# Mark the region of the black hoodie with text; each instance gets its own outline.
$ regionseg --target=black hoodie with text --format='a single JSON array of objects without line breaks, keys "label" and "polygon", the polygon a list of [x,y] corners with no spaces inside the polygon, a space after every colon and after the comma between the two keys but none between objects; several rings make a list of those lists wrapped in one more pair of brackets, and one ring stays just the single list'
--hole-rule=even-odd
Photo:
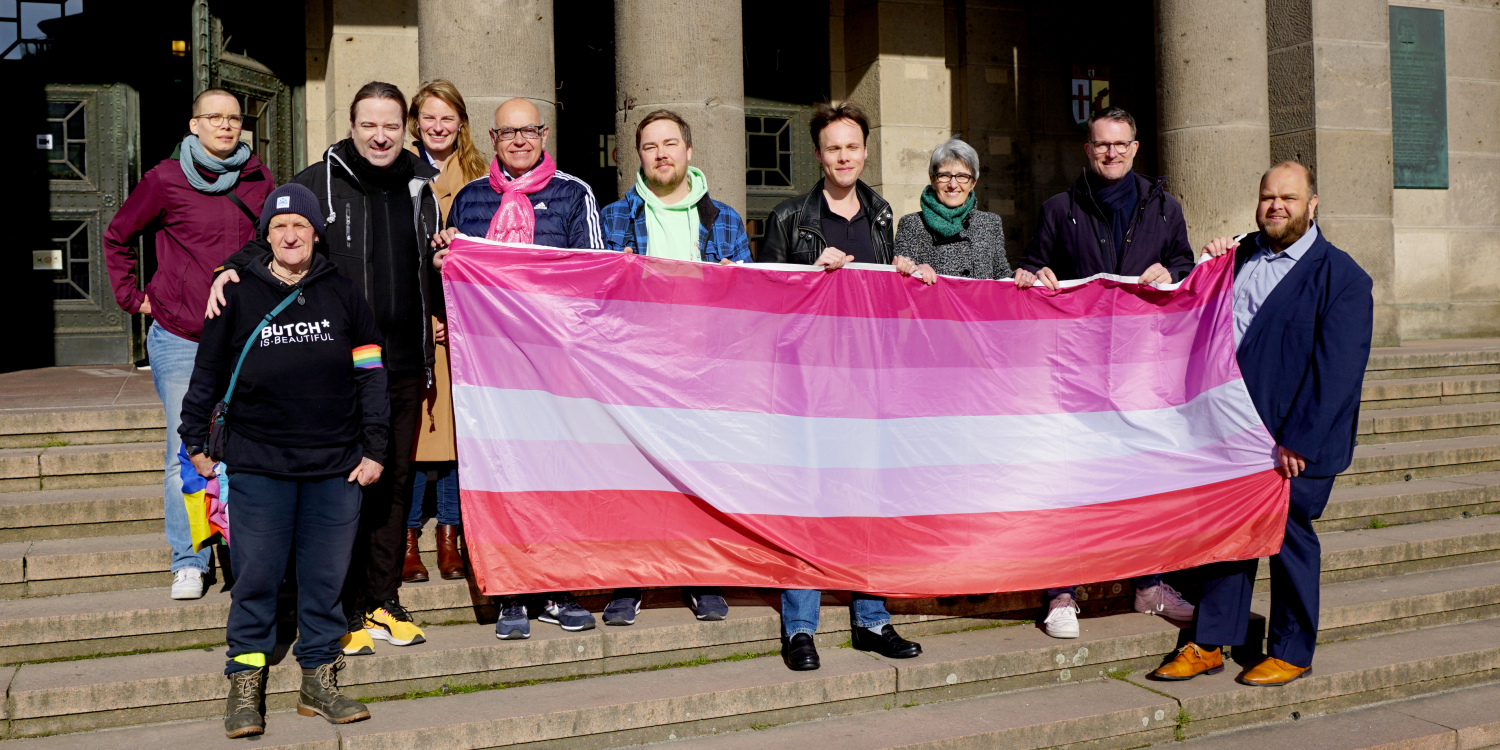
[{"label": "black hoodie with text", "polygon": [[[229,439],[225,462],[230,470],[290,480],[316,480],[351,472],[364,456],[384,465],[389,417],[386,375],[381,356],[382,336],[370,306],[354,282],[338,274],[334,263],[316,253],[306,276],[298,282],[302,294],[261,330],[242,365],[228,413]],[[241,351],[265,315],[278,305],[294,290],[270,272],[271,252],[259,251],[250,255],[241,283],[225,286],[228,305],[220,316],[206,321],[189,388],[183,401],[180,433],[186,445],[206,443],[212,409],[222,399]]]}]

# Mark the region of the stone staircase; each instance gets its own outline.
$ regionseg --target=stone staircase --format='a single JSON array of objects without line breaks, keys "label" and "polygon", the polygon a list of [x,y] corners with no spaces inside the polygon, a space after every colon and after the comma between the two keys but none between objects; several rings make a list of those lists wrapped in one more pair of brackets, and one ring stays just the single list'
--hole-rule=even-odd
[{"label": "stone staircase", "polygon": [[[429,633],[427,643],[401,649],[379,642],[375,656],[351,658],[340,681],[354,697],[371,700],[372,720],[339,728],[291,713],[298,677],[294,660],[280,653],[269,683],[269,731],[256,746],[283,748],[607,748],[649,743],[698,747],[1124,748],[1178,744],[1186,750],[1295,744],[1328,748],[1500,748],[1500,341],[1452,341],[1377,350],[1368,371],[1356,458],[1318,524],[1324,543],[1321,643],[1313,675],[1283,688],[1248,689],[1232,681],[1239,668],[1184,683],[1151,683],[1143,678],[1180,644],[1178,624],[1129,612],[1129,582],[1098,582],[1082,588],[1082,637],[1072,641],[1052,640],[1035,626],[1039,591],[890,602],[899,629],[925,646],[920,658],[895,662],[848,648],[848,615],[838,596],[825,596],[820,671],[794,674],[781,666],[776,592],[731,590],[731,618],[714,624],[695,621],[673,590],[651,591],[636,626],[570,633],[536,622],[530,641],[502,642],[493,639],[494,606],[465,580],[404,585],[401,598]],[[134,405],[54,409],[0,400],[0,682],[5,684],[5,746],[52,748],[218,747],[240,744],[221,737],[223,630],[230,598],[216,589],[200,600],[179,603],[166,596],[168,554],[160,537],[160,410]],[[1255,611],[1269,610],[1269,566],[1262,565]],[[607,595],[595,591],[583,603],[598,613]]]}]

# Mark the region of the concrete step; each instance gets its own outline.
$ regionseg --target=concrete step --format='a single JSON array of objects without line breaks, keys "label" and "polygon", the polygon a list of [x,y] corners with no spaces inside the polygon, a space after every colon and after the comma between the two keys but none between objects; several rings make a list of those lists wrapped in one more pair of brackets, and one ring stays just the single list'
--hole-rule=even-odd
[{"label": "concrete step", "polygon": [[[1492,562],[1500,560],[1500,515],[1485,515],[1414,524],[1320,534],[1322,553],[1322,582],[1326,584],[1408,574]],[[1258,585],[1269,585],[1270,565],[1262,564],[1258,570]]]},{"label": "concrete step", "polygon": [[1322,517],[1315,522],[1315,527],[1320,533],[1431,521],[1500,512],[1500,471],[1389,483],[1336,487]]},{"label": "concrete step", "polygon": [[78,489],[151,484],[162,480],[165,442],[139,442],[102,445],[74,445],[55,447],[0,449],[0,492]]},{"label": "concrete step", "polygon": [[[170,601],[164,588],[144,588],[143,583],[168,581],[168,554],[158,534],[0,545],[0,595],[29,598],[0,602],[0,664],[222,642],[222,624],[227,616],[228,597],[212,590],[201,601]],[[1500,560],[1500,514],[1323,534],[1323,581],[1333,583],[1447,569]],[[1031,620],[1042,605],[1041,592],[1029,591],[978,596],[892,601],[891,608],[903,626],[957,619],[948,629],[1005,621]],[[492,622],[497,615],[494,603],[465,580],[436,580],[402,585],[401,599],[421,625]],[[1128,612],[1134,592],[1127,581],[1108,581],[1085,584],[1077,594],[1091,613]],[[647,609],[681,607],[680,594],[675,588],[647,591]],[[757,604],[775,604],[761,590],[735,589],[730,593]],[[586,594],[580,599],[590,611],[601,612],[608,594]],[[1260,565],[1258,587],[1269,586],[1270,565]],[[41,597],[38,592],[68,592],[99,592]],[[776,638],[775,624],[768,618],[766,639]],[[842,622],[843,614],[831,614],[830,624]]]},{"label": "concrete step", "polygon": [[[469,625],[429,627],[427,643],[399,649],[378,642],[374,656],[352,658],[341,682],[353,696],[368,698],[599,675],[772,653],[778,648],[779,617],[771,607],[740,602],[725,622],[701,623],[683,608],[646,610],[636,626],[569,633],[538,623],[529,641],[498,643],[489,626]],[[1095,616],[1086,608],[1079,641],[1059,641],[1046,636],[1033,621],[948,635],[934,635],[966,624],[961,618],[924,621],[908,616],[899,626],[903,634],[922,640],[928,654],[910,662],[899,689],[941,700],[1103,676],[1107,670],[1152,668],[1178,644],[1178,624],[1139,614]],[[21,734],[80,730],[214,715],[228,687],[222,678],[223,646],[205,649],[20,665],[9,687],[12,726]],[[1326,586],[1323,616],[1332,639],[1393,632],[1428,624],[1481,620],[1500,610],[1500,564],[1372,582]],[[290,707],[296,687],[295,665],[280,652],[270,706]],[[826,652],[847,639],[847,609],[828,607],[819,640]]]},{"label": "concrete step", "polygon": [[1470,404],[1446,405],[1361,411],[1358,439],[1359,444],[1366,445],[1495,434],[1500,433],[1500,402],[1484,402]]},{"label": "concrete step", "polygon": [[0,543],[22,541],[161,533],[163,520],[163,488],[159,482],[153,484],[74,490],[55,490],[0,493]]},{"label": "concrete step", "polygon": [[1433,377],[1410,377],[1370,380],[1367,374],[1361,393],[1362,409],[1383,409],[1476,403],[1500,401],[1500,374],[1464,375],[1448,375]]},{"label": "concrete step", "polygon": [[0,448],[47,447],[52,446],[125,443],[160,440],[166,425],[164,412],[159,403],[150,405],[103,407],[37,408],[0,409]]},{"label": "concrete step", "polygon": [[1191,737],[1232,728],[1288,719],[1294,714],[1305,715],[1333,712],[1370,704],[1500,681],[1500,620],[1483,621],[1432,628],[1319,645],[1311,675],[1275,690],[1240,685],[1234,680],[1237,669],[1227,669],[1223,674],[1176,683],[1147,682],[1132,674],[1130,680],[1176,698],[1187,718],[1181,734]]},{"label": "concrete step", "polygon": [[1500,339],[1453,339],[1438,341],[1420,341],[1408,342],[1399,347],[1379,348],[1372,350],[1366,373],[1366,379],[1407,378],[1500,373]]},{"label": "concrete step", "polygon": [[[1293,713],[1318,714],[1500,680],[1500,621],[1487,620],[1322,645],[1313,675],[1277,691],[1236,685],[1236,669],[1181,684],[1147,683],[1138,680],[1177,644],[1177,629],[1155,617],[1118,616],[1085,621],[1083,638],[1061,644],[1031,627],[992,628],[924,638],[924,655],[899,662],[844,648],[822,648],[822,669],[808,673],[789,672],[775,656],[724,661],[685,668],[608,674],[581,681],[565,680],[372,704],[373,720],[339,728],[340,747],[485,747],[545,742],[556,748],[613,746],[692,737],[768,725],[854,715],[862,724],[895,709],[1116,676],[1139,688],[1149,712],[1130,717],[1142,729],[1166,729],[1148,742],[1178,731],[1188,736],[1279,719]],[[20,666],[8,685],[11,736],[84,729],[104,724],[219,715],[226,689],[219,653],[182,652]],[[273,710],[290,702],[298,677],[291,663],[273,666],[268,701]],[[359,660],[350,660],[347,693],[360,695]],[[568,647],[588,635],[557,638]],[[484,650],[503,653],[510,644],[494,644]]]},{"label": "concrete step", "polygon": [[1301,716],[1297,718],[1191,739],[1177,745],[1183,750],[1260,750],[1278,747],[1294,747],[1309,750],[1478,750],[1500,746],[1500,685],[1488,685],[1388,703],[1384,705],[1319,716]]},{"label": "concrete step", "polygon": [[1356,446],[1352,465],[1338,477],[1336,486],[1345,486],[1408,481],[1433,477],[1493,472],[1500,469],[1500,435],[1475,436]]}]

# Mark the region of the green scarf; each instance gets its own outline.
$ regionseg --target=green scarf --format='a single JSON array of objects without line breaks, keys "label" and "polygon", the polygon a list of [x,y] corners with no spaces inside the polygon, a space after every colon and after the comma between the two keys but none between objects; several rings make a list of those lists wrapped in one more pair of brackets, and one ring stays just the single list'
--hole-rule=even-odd
[{"label": "green scarf", "polygon": [[687,178],[690,188],[688,195],[681,201],[671,206],[666,205],[650,189],[645,180],[643,172],[638,172],[637,181],[634,189],[643,201],[648,245],[645,249],[647,255],[682,260],[701,261],[701,251],[698,245],[700,229],[696,205],[707,192],[706,176],[696,167],[689,167]]},{"label": "green scarf", "polygon": [[940,201],[934,188],[929,184],[922,193],[920,200],[922,218],[928,229],[945,238],[957,235],[964,227],[964,221],[975,206],[977,201],[975,192],[971,191],[964,204],[956,208],[950,208]]}]

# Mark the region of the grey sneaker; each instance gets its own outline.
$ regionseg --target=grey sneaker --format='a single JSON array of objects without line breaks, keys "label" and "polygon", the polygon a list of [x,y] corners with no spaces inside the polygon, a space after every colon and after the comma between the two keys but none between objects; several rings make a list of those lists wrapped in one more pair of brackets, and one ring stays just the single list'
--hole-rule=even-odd
[{"label": "grey sneaker", "polygon": [[231,684],[227,702],[224,723],[227,738],[249,737],[264,734],[265,725],[263,709],[267,670],[263,667],[258,669],[240,671],[227,676]]},{"label": "grey sneaker", "polygon": [[367,719],[371,716],[364,705],[346,697],[337,689],[336,674],[345,665],[341,654],[335,662],[319,666],[310,671],[304,668],[301,688],[298,698],[297,713],[304,716],[321,716],[333,724],[344,724]]},{"label": "grey sneaker", "polygon": [[1188,602],[1171,586],[1165,583],[1160,583],[1155,586],[1136,590],[1134,607],[1137,612],[1162,616],[1172,620],[1183,622],[1192,622],[1195,611],[1194,606]]}]

